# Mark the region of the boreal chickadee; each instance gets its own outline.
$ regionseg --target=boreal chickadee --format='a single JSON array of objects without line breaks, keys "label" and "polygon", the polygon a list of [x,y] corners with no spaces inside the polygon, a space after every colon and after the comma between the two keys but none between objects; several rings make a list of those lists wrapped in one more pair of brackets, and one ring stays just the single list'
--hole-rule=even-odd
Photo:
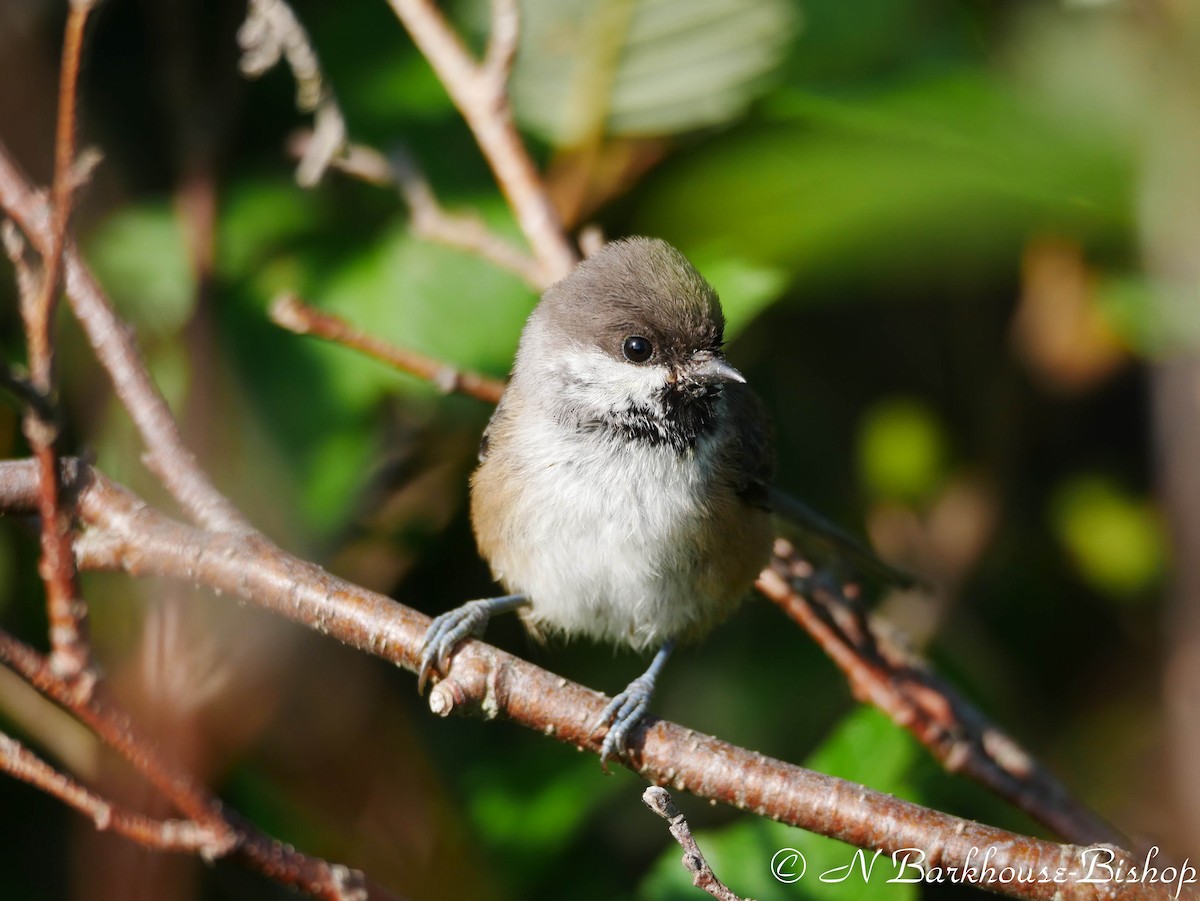
[{"label": "boreal chickadee", "polygon": [[437,618],[426,635],[419,687],[435,669],[445,673],[454,644],[470,634],[479,634],[492,614],[517,608],[533,635],[583,636],[640,650],[659,648],[649,670],[610,702],[598,726],[611,724],[602,745],[601,761],[625,752],[628,735],[647,710],[657,674],[675,641],[700,638],[743,600],[769,557],[773,535],[766,500],[772,465],[770,427],[758,400],[722,353],[724,319],[717,293],[677,250],[659,239],[633,238],[608,244],[547,290],[524,327],[509,384],[486,430],[471,487],[471,519],[481,553],[510,595],[470,602]]}]

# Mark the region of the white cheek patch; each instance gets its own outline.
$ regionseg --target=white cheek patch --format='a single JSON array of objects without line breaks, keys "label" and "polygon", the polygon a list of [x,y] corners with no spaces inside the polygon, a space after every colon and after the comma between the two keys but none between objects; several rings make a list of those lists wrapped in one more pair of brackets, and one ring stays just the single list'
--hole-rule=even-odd
[{"label": "white cheek patch", "polygon": [[563,384],[564,399],[588,411],[621,413],[636,408],[656,407],[661,404],[661,398],[668,381],[668,373],[665,367],[658,365],[638,365],[615,359],[597,348],[575,345],[572,353],[567,355],[559,377]]}]

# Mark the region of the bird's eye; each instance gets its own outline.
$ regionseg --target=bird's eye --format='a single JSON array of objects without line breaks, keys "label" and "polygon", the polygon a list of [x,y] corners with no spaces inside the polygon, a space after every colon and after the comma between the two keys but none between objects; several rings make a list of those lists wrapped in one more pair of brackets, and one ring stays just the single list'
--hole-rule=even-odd
[{"label": "bird's eye", "polygon": [[630,336],[624,339],[622,350],[626,359],[633,363],[642,363],[648,360],[653,354],[653,345],[647,338],[640,336]]}]

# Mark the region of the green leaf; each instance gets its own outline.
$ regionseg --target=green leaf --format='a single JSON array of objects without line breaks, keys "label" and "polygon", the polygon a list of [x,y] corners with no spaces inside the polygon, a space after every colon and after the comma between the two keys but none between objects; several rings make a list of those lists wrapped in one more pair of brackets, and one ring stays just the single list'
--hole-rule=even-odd
[{"label": "green leaf", "polygon": [[979,279],[1011,264],[1032,231],[1057,230],[1086,237],[1124,236],[1130,217],[1132,151],[1113,141],[1043,115],[995,80],[967,72],[935,78],[927,77],[849,101],[792,90],[775,91],[769,108],[774,121],[766,127],[740,129],[666,165],[639,196],[633,230],[665,237],[684,247],[719,247],[733,256],[798,275],[846,275],[920,284],[934,279],[943,290],[949,280]]},{"label": "green leaf", "polygon": [[713,248],[704,248],[697,250],[685,249],[685,253],[696,268],[718,292],[727,323],[726,337],[731,339],[752,321],[753,317],[780,296],[787,284],[787,273],[780,268],[763,265]]},{"label": "green leaf", "polygon": [[[413,238],[403,225],[382,235],[377,246],[350,262],[330,279],[321,297],[322,306],[355,322],[358,326],[389,341],[458,366],[502,374],[509,370],[522,326],[534,304],[535,298],[519,279],[470,254]],[[365,385],[352,388],[348,382],[346,390],[370,389]],[[370,378],[377,387],[379,378]]]},{"label": "green leaf", "polygon": [[571,146],[603,132],[621,135],[666,135],[726,122],[740,114],[761,89],[769,73],[777,66],[798,25],[792,6],[783,0],[522,0],[522,17],[525,27],[513,79],[514,106],[522,124],[559,146]]},{"label": "green leaf", "polygon": [[[796,899],[819,901],[857,901],[866,896],[894,901],[918,898],[917,885],[887,882],[898,873],[888,855],[862,852],[843,843],[759,818],[745,819],[722,829],[698,831],[695,839],[719,878],[737,894],[765,901]],[[868,785],[874,789],[918,801],[919,793],[910,775],[924,753],[910,736],[873,708],[861,707],[849,714],[805,765],[813,769]],[[686,899],[695,896],[690,876],[680,863],[680,849],[672,842],[642,884],[638,897],[648,899]],[[796,858],[791,871],[804,873],[796,882],[784,883],[772,875],[772,861],[779,865],[788,854],[787,849],[798,851],[804,862]]]},{"label": "green leaf", "polygon": [[109,217],[91,236],[86,244],[87,255],[100,282],[106,286],[119,313],[135,324],[143,336],[165,337],[174,335],[190,318],[196,293],[195,275],[189,262],[182,229],[176,215],[168,205],[155,203],[127,208]]},{"label": "green leaf", "polygon": [[943,426],[926,404],[916,398],[902,397],[889,399],[879,403],[866,412],[860,424],[857,445],[858,462],[861,479],[871,493],[879,497],[912,501],[927,497],[940,483],[946,470],[947,442]]},{"label": "green leaf", "polygon": [[1115,599],[1137,599],[1156,583],[1164,571],[1166,554],[1164,530],[1156,510],[1148,500],[1131,495],[1111,479],[1100,475],[1080,475],[1070,479],[1056,489],[1051,505],[1051,517],[1055,534],[1066,549],[1080,573],[1091,584]]}]

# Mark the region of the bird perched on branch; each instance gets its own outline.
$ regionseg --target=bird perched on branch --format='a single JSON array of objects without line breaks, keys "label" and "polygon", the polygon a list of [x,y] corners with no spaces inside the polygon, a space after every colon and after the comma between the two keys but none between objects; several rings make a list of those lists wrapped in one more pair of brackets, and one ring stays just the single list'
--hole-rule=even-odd
[{"label": "bird perched on branch", "polygon": [[525,325],[508,386],[482,438],[479,466],[471,481],[471,518],[480,551],[509,596],[472,601],[435,619],[425,637],[419,689],[435,669],[445,673],[453,647],[467,636],[480,634],[492,614],[517,609],[533,636],[580,636],[643,650],[658,649],[649,669],[610,702],[596,727],[610,726],[600,749],[602,762],[625,751],[631,731],[647,711],[658,673],[676,642],[701,638],[743,600],[770,556],[773,535],[769,500],[772,459],[771,427],[758,399],[722,353],[724,319],[717,293],[678,251],[661,240],[634,238],[608,244],[546,291]]}]

